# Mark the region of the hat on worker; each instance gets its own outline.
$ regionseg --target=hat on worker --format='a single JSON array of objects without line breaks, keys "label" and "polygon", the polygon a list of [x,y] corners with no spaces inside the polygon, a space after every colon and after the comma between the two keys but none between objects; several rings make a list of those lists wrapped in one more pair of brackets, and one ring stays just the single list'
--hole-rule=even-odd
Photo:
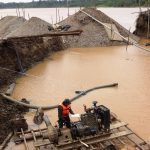
[{"label": "hat on worker", "polygon": [[65,100],[64,98],[63,104],[67,105],[71,104],[71,103],[70,99],[66,98]]}]

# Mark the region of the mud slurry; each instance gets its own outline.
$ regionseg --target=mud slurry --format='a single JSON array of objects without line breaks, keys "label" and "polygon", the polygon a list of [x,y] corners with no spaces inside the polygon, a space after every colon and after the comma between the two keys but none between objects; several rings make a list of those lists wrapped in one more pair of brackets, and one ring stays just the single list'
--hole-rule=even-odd
[{"label": "mud slurry", "polygon": [[5,99],[4,100],[1,96],[0,98],[0,144],[2,143],[9,133],[13,131],[12,124],[11,120],[14,119],[19,118],[23,118],[23,113],[25,113],[26,109],[23,108],[23,107],[16,104],[10,102]]}]

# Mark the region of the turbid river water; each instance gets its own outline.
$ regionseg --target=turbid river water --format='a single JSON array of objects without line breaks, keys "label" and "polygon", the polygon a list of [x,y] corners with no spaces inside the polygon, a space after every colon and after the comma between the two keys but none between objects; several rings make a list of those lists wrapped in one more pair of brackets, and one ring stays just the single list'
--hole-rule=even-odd
[{"label": "turbid river water", "polygon": [[[38,17],[53,24],[54,23],[61,21],[61,20],[66,18],[68,15],[68,9],[66,8],[58,8],[57,11],[57,18],[56,15],[56,9],[54,8],[37,8],[33,9],[27,8],[23,10],[21,9],[18,10],[20,11],[16,11],[16,9],[0,9],[0,17],[2,17],[10,15],[16,16],[17,15],[21,16],[25,16],[26,19],[28,19],[32,17]],[[113,18],[114,19],[129,30],[129,28],[131,32],[132,31],[135,29],[135,22],[138,15],[138,12],[140,12],[139,8],[105,8],[101,7],[103,8],[97,8]],[[69,11],[69,15],[71,15],[78,11],[81,8],[70,8]],[[147,10],[147,8],[141,8],[142,11]],[[26,13],[23,13],[24,12]]]},{"label": "turbid river water", "polygon": [[[125,46],[119,46],[115,47],[110,47],[88,48],[77,48],[65,50],[54,54],[39,64],[38,64],[26,73],[34,75],[39,77],[35,78],[31,77],[22,77],[17,80],[17,85],[13,94],[13,98],[19,99],[24,97],[31,100],[31,103],[38,105],[49,105],[58,104],[65,98],[70,98],[75,95],[74,91],[79,90],[84,90],[92,87],[111,83],[118,82],[119,84],[118,88],[103,89],[92,92],[76,101],[72,103],[73,110],[77,113],[83,113],[83,104],[89,106],[93,100],[97,100],[101,104],[105,105],[110,108],[112,112],[116,113],[119,118],[124,121],[128,123],[130,127],[142,137],[147,140],[150,140],[150,91],[149,93],[150,85],[150,53],[141,50],[133,46],[129,46],[127,50]],[[57,111],[55,110],[46,112],[54,124],[57,119]],[[131,26],[132,24],[133,20],[129,18],[129,23],[131,20]],[[122,16],[121,20],[128,16]],[[28,117],[30,118],[32,114],[29,114]],[[136,10],[132,10],[133,12]]]},{"label": "turbid river water", "polygon": [[[149,126],[150,120],[149,113],[150,115],[150,80],[149,78],[150,74],[150,70],[149,66],[150,62],[150,53],[144,52],[132,46],[128,47],[128,51],[126,51],[126,47],[120,47],[91,48],[71,49],[59,52],[50,57],[46,60],[40,64],[28,71],[28,73],[33,75],[40,76],[39,78],[23,77],[17,80],[17,85],[15,90],[13,96],[18,99],[24,97],[32,100],[32,103],[39,105],[48,105],[57,104],[61,102],[65,97],[69,98],[74,96],[74,90],[82,90],[96,86],[110,83],[119,82],[119,88],[114,88],[99,90],[93,92],[88,94],[72,104],[72,107],[76,113],[81,113],[83,110],[83,104],[87,104],[89,107],[93,100],[97,100],[101,104],[103,104],[107,106],[114,112],[123,120],[129,123],[132,128],[142,136],[146,138],[146,139],[150,139]],[[57,113],[51,112],[49,112],[49,116],[53,122],[57,120]]]}]

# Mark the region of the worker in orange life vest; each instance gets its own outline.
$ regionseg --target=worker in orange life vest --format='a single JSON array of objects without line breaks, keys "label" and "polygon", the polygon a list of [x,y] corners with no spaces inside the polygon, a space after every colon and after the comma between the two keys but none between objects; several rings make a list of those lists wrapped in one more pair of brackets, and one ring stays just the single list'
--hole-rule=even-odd
[{"label": "worker in orange life vest", "polygon": [[71,127],[69,113],[74,114],[74,112],[72,110],[70,104],[71,106],[71,103],[69,99],[66,99],[62,102],[63,103],[58,106],[58,115],[59,121],[58,119],[59,128],[62,128],[64,124],[67,128],[70,128]]}]

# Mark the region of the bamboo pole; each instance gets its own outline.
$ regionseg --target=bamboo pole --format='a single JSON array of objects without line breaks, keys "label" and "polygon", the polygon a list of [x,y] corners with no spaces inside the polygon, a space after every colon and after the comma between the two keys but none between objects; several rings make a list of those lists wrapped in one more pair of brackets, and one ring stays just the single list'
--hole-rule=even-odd
[{"label": "bamboo pole", "polygon": [[0,146],[0,150],[3,150],[9,141],[12,137],[13,136],[13,132],[10,132],[9,134]]},{"label": "bamboo pole", "polygon": [[139,5],[140,13],[142,11],[141,8],[141,1],[139,0],[138,3],[139,1]]},{"label": "bamboo pole", "polygon": [[26,150],[29,150],[29,147],[28,147],[26,139],[22,128],[21,129],[21,130],[23,137],[24,142]]},{"label": "bamboo pole", "polygon": [[59,7],[58,10],[58,20],[60,23],[60,16]]},{"label": "bamboo pole", "polygon": [[20,18],[20,11],[18,7],[18,15]]},{"label": "bamboo pole", "polygon": [[130,43],[130,32],[131,26],[129,29],[128,39],[127,43],[126,50],[127,51],[129,43]]},{"label": "bamboo pole", "polygon": [[54,24],[52,15],[51,17],[51,21],[52,25]]},{"label": "bamboo pole", "polygon": [[15,36],[17,37],[9,37],[6,39],[2,39],[5,40],[20,39],[30,38],[43,37],[59,36],[63,36],[76,35],[80,35],[82,32],[82,30],[73,30],[75,31],[70,31],[58,32],[54,32],[45,34],[37,35],[25,36],[19,37]]},{"label": "bamboo pole", "polygon": [[57,6],[56,8],[56,25],[57,23]]},{"label": "bamboo pole", "polygon": [[[35,129],[35,130],[32,129],[33,132],[41,132],[47,130],[47,128],[40,129],[39,127],[39,129]],[[24,131],[24,135],[25,134],[31,133],[31,130],[27,130],[29,131]],[[19,137],[22,133],[23,132],[16,132],[16,133]]]},{"label": "bamboo pole", "polygon": [[69,0],[67,0],[67,4],[68,16],[69,18]]},{"label": "bamboo pole", "polygon": [[30,16],[28,12],[28,19],[30,19]]},{"label": "bamboo pole", "polygon": [[18,18],[18,13],[16,8],[16,13]]},{"label": "bamboo pole", "polygon": [[149,0],[148,1],[148,23],[147,21],[148,25],[148,29],[147,34],[147,38],[149,38],[149,29],[150,31],[149,22],[150,24],[149,16],[150,18],[149,11]]},{"label": "bamboo pole", "polygon": [[22,8],[23,18],[25,18],[25,10],[26,9]]}]

